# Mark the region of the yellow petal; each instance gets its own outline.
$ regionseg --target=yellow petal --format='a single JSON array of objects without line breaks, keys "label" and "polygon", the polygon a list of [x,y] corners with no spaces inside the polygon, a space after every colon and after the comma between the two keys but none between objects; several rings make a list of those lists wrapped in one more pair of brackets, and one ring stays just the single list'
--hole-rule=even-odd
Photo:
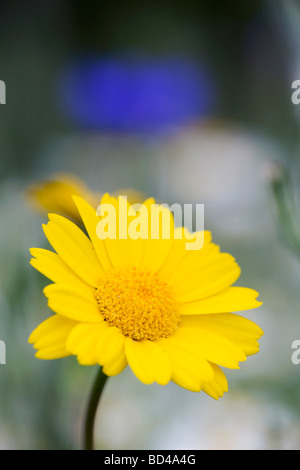
[{"label": "yellow petal", "polygon": [[91,242],[81,230],[77,226],[67,219],[56,214],[49,214],[49,220],[48,224],[43,226],[46,237],[57,253],[71,269],[90,285],[95,287],[103,271],[98,260]]},{"label": "yellow petal", "polygon": [[138,266],[141,260],[143,245],[140,239],[135,240],[131,238],[129,230],[131,220],[135,216],[129,216],[128,213],[130,205],[125,198],[120,196],[117,198],[113,197],[106,193],[102,198],[98,211],[103,209],[104,215],[98,217],[99,223],[106,222],[107,218],[106,209],[110,208],[113,221],[113,229],[110,225],[109,227],[111,231],[104,241],[106,250],[112,265],[116,268],[126,266]]},{"label": "yellow petal", "polygon": [[[234,283],[238,278],[240,274],[240,269],[234,259],[230,254],[222,253],[218,253],[217,255],[211,256],[205,256],[207,262],[203,263],[199,259],[199,263],[196,255],[194,260],[190,260],[191,263],[189,267],[182,263],[177,275],[170,279],[170,282],[176,286],[178,294],[178,298],[180,302],[190,302],[214,295],[224,290]],[[196,266],[198,270],[194,270]]]},{"label": "yellow petal", "polygon": [[114,376],[120,373],[124,370],[127,365],[127,361],[125,353],[123,352],[120,356],[116,357],[109,362],[107,362],[103,368],[103,372],[108,376]]},{"label": "yellow petal", "polygon": [[[178,247],[178,251],[183,251],[183,255],[181,258],[180,264],[184,271],[178,270],[171,270],[169,274],[169,280],[176,284],[181,285],[185,280],[187,276],[183,274],[188,272],[190,280],[200,273],[201,273],[204,268],[208,268],[216,262],[218,262],[219,256],[221,255],[219,246],[211,242],[211,233],[204,230],[204,246],[199,250],[187,250],[185,246],[186,241],[186,237],[191,236],[186,228],[183,233],[184,238]],[[166,261],[166,263],[163,267],[167,267],[167,262],[171,261],[169,256]]]},{"label": "yellow petal", "polygon": [[198,354],[195,353],[181,341],[179,341],[174,337],[167,338],[164,338],[157,341],[168,355],[171,361],[172,375],[172,380],[177,384],[182,387],[195,392],[199,392],[201,390],[202,382],[212,380],[213,376],[213,370],[209,362]]},{"label": "yellow petal", "polygon": [[50,336],[56,335],[60,335],[70,331],[76,324],[76,322],[65,318],[59,315],[53,315],[40,324],[38,326],[31,334],[28,340],[29,343],[34,343]]},{"label": "yellow petal", "polygon": [[74,201],[82,219],[86,229],[92,242],[97,255],[99,261],[104,271],[108,270],[113,266],[110,260],[106,249],[104,240],[101,240],[97,235],[97,225],[100,220],[96,213],[96,209],[91,206],[84,200],[78,196],[74,196]]},{"label": "yellow petal", "polygon": [[[191,252],[186,251],[186,244],[189,239],[191,235],[188,230],[184,227],[177,227],[174,231],[174,239],[169,253],[163,264],[159,270],[160,275],[164,277],[168,282],[176,272],[183,261],[187,256],[191,256]],[[204,245],[202,249],[205,249],[209,244],[211,240],[211,233],[207,231],[204,231]]]},{"label": "yellow petal", "polygon": [[[151,269],[155,271],[161,268],[171,250],[174,239],[174,221],[172,213],[169,209],[161,205],[156,204],[154,199],[151,198],[143,203],[148,212],[148,238],[143,241],[143,256],[141,260],[141,265],[142,267]],[[154,223],[158,220],[158,224]],[[154,238],[156,235],[158,238]]]},{"label": "yellow petal", "polygon": [[53,359],[70,355],[65,346],[66,340],[71,330],[76,326],[76,322],[58,315],[53,315],[39,325],[31,334],[27,342],[34,344],[34,348],[39,350],[35,357],[43,359]]},{"label": "yellow petal", "polygon": [[125,343],[125,352],[127,360],[133,372],[140,381],[146,384],[152,384],[154,381],[161,385],[166,385],[171,379],[171,367],[169,358],[167,355],[159,345],[149,340],[135,341],[130,338],[126,338]]},{"label": "yellow petal", "polygon": [[71,353],[77,356],[78,362],[83,365],[93,365],[98,363],[96,352],[96,348],[100,337],[104,333],[107,328],[107,324],[104,322],[99,323],[81,323],[74,327],[70,333],[67,339],[66,344],[66,349]]},{"label": "yellow petal", "polygon": [[202,390],[206,393],[213,398],[217,400],[221,397],[223,396],[224,392],[228,392],[228,383],[225,375],[221,369],[217,366],[215,364],[211,364],[214,371],[214,378],[209,382],[204,383],[202,386]]},{"label": "yellow petal", "polygon": [[44,360],[51,360],[58,359],[70,356],[70,353],[66,350],[64,346],[57,346],[59,347],[46,348],[38,351],[35,355],[36,358]]},{"label": "yellow petal", "polygon": [[235,344],[248,356],[257,353],[259,349],[258,339],[264,334],[260,327],[248,319],[235,314],[227,313],[221,313],[214,315],[201,315],[185,316],[181,318],[180,326],[184,327],[209,330],[227,338]]},{"label": "yellow petal", "polygon": [[226,338],[208,329],[197,329],[178,327],[173,337],[184,345],[185,348],[198,357],[203,358],[210,362],[232,369],[238,369],[240,361],[246,361],[246,355],[234,344]]},{"label": "yellow petal", "polygon": [[56,284],[51,284],[44,289],[44,293],[48,300],[49,307],[54,311],[59,314],[76,321],[89,322],[101,322],[103,319],[98,309],[97,303],[91,288],[89,292],[85,290],[78,291],[75,286]]},{"label": "yellow petal", "polygon": [[194,302],[185,302],[180,305],[180,315],[193,315],[206,314],[241,311],[256,308],[263,303],[258,301],[255,298],[260,294],[253,289],[241,287],[229,287],[221,292]]},{"label": "yellow petal", "polygon": [[32,248],[30,251],[33,257],[30,261],[31,265],[40,272],[54,282],[68,284],[75,286],[76,284],[78,290],[85,289],[91,289],[75,272],[71,270],[63,260],[55,253],[45,249],[36,248]]},{"label": "yellow petal", "polygon": [[105,329],[104,333],[103,333],[98,341],[97,346],[96,353],[97,359],[99,364],[103,366],[103,372],[108,376],[115,375],[121,372],[126,366],[127,362],[124,349],[124,345],[125,337],[118,328],[114,327],[110,327]]}]

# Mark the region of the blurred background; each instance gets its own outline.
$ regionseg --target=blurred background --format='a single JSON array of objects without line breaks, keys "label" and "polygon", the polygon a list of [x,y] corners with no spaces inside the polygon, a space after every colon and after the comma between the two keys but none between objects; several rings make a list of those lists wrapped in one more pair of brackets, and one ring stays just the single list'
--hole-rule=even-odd
[{"label": "blurred background", "polygon": [[291,103],[291,83],[300,78],[300,5],[298,1],[228,0],[221,5],[208,0],[141,2],[130,0],[123,2],[38,1],[24,2],[12,0],[0,6],[0,79],[6,83],[6,104],[0,106],[0,338],[6,345],[6,365],[0,365],[0,449],[80,449],[80,426],[88,392],[97,368],[79,366],[73,357],[49,362],[37,360],[27,340],[31,330],[50,315],[41,289],[48,281],[29,265],[29,247],[47,245],[41,229],[47,213],[36,209],[31,200],[32,188],[61,174],[75,175],[92,193],[119,192],[129,188],[168,203],[199,203],[205,205],[205,228],[212,231],[214,241],[235,256],[243,272],[238,283],[258,290],[264,306],[244,314],[259,324],[266,333],[261,340],[261,352],[242,364],[241,371],[228,371],[229,392],[217,402],[203,394],[194,394],[171,384],[165,387],[142,385],[128,369],[108,382],[99,411],[96,433],[97,448],[109,449],[300,449],[300,367],[292,364],[292,342],[300,337],[300,217],[298,192],[300,180],[300,108]]}]

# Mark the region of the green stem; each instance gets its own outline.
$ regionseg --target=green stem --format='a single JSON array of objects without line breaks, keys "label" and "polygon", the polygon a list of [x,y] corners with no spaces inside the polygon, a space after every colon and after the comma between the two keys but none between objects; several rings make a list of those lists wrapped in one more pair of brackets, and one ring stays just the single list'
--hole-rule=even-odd
[{"label": "green stem", "polygon": [[85,418],[84,425],[84,440],[83,444],[84,450],[94,450],[94,429],[95,419],[99,401],[101,397],[105,384],[108,378],[103,372],[101,367],[96,376],[96,378],[92,387],[88,402]]}]

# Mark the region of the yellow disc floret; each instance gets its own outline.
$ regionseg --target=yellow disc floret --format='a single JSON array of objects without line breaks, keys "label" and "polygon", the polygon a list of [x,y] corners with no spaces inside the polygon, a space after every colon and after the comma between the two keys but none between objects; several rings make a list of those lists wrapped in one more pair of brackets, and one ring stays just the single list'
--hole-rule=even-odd
[{"label": "yellow disc floret", "polygon": [[147,270],[138,269],[131,267],[107,272],[99,282],[95,294],[99,310],[108,324],[119,328],[124,335],[130,337],[135,340],[155,340],[161,337],[165,338],[173,334],[178,324],[179,318],[178,307],[172,290],[170,286],[160,278],[158,274]]}]

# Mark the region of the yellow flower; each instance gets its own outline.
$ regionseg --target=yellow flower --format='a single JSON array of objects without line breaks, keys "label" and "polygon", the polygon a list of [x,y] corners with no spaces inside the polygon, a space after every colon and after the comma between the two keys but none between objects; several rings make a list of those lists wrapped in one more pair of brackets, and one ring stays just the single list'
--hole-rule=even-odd
[{"label": "yellow flower", "polygon": [[60,173],[49,179],[41,181],[31,186],[28,191],[28,195],[33,207],[42,212],[53,212],[62,214],[76,221],[80,220],[80,215],[72,198],[73,195],[81,196],[96,208],[97,204],[100,200],[100,195],[93,194],[80,179],[73,175]]},{"label": "yellow flower", "polygon": [[[240,269],[231,254],[221,253],[219,247],[211,242],[211,233],[204,231],[204,247],[199,250],[186,250],[186,243],[191,235],[185,228],[175,228],[171,211],[157,206],[152,198],[144,202],[144,208],[156,211],[163,210],[170,223],[170,237],[164,238],[160,229],[159,238],[151,237],[151,216],[147,219],[149,234],[148,239],[127,237],[99,238],[98,225],[100,220],[104,221],[84,199],[75,196],[74,200],[88,234],[89,238],[72,222],[57,214],[49,214],[49,222],[44,227],[45,235],[56,252],[33,247],[31,264],[53,282],[44,289],[48,304],[55,314],[39,325],[31,334],[29,340],[38,351],[35,356],[41,359],[53,359],[75,355],[81,365],[102,365],[104,374],[111,376],[119,374],[128,364],[139,380],[146,384],[157,383],[165,386],[171,380],[180,386],[195,392],[204,391],[217,400],[228,388],[226,377],[220,367],[238,369],[239,363],[259,351],[258,340],[263,333],[255,323],[234,313],[225,313],[252,309],[262,304],[256,300],[258,293],[252,289],[232,286],[240,275]],[[120,200],[105,194],[100,205],[109,204],[115,208],[118,221]]]},{"label": "yellow flower", "polygon": [[[80,224],[81,218],[73,199],[73,195],[79,196],[86,200],[96,209],[102,197],[101,193],[97,193],[90,190],[80,178],[72,174],[59,173],[49,179],[41,181],[30,186],[27,193],[30,202],[34,208],[40,212],[45,213],[51,212],[58,213],[67,217]],[[140,203],[145,199],[145,195],[140,191],[130,188],[125,188],[117,190],[115,195],[126,195],[128,199],[132,204],[136,203]]]}]

